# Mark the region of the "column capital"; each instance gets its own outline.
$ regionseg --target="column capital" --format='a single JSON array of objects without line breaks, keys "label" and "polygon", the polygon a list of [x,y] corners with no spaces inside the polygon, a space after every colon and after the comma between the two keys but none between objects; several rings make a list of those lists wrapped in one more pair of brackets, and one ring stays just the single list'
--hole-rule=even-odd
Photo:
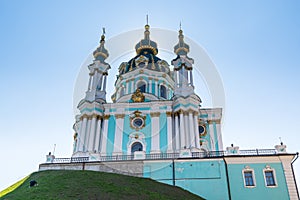
[{"label": "column capital", "polygon": [[167,117],[171,117],[172,116],[172,112],[171,111],[167,111],[166,113]]},{"label": "column capital", "polygon": [[115,114],[116,119],[124,118],[125,116],[125,114]]},{"label": "column capital", "polygon": [[160,116],[160,112],[153,112],[149,114],[152,116],[150,117],[159,117]]},{"label": "column capital", "polygon": [[207,120],[208,124],[214,124],[212,123],[220,124],[221,122],[221,120],[219,119],[210,119],[212,120]]},{"label": "column capital", "polygon": [[80,118],[82,121],[85,117],[86,118],[90,117],[86,114],[83,114]]},{"label": "column capital", "polygon": [[106,120],[108,120],[110,117],[110,115],[105,115],[102,117]]}]

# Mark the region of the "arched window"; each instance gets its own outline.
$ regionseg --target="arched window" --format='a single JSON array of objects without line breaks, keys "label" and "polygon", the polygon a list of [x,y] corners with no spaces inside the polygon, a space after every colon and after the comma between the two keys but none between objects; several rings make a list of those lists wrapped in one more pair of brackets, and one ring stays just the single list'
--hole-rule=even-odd
[{"label": "arched window", "polygon": [[166,99],[167,99],[167,90],[165,86],[163,85],[161,85],[160,88],[160,97],[162,97]]},{"label": "arched window", "polygon": [[146,84],[142,81],[141,81],[137,84],[137,88],[140,89],[141,92],[144,93],[146,92]]},{"label": "arched window", "polygon": [[132,144],[131,148],[131,152],[132,154],[136,151],[143,151],[143,147],[141,143],[140,142],[136,142]]}]

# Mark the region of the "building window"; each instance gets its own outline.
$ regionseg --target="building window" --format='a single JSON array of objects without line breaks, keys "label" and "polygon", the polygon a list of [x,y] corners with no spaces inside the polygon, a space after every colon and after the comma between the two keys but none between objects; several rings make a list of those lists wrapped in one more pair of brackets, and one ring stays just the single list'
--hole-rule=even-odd
[{"label": "building window", "polygon": [[136,143],[132,144],[131,148],[131,152],[132,154],[136,151],[143,151],[143,147],[141,143],[139,142],[134,142]]},{"label": "building window", "polygon": [[166,99],[167,99],[167,94],[166,87],[163,85],[161,85],[160,88],[160,96]]},{"label": "building window", "polygon": [[277,185],[276,182],[275,170],[273,168],[272,170],[270,166],[266,166],[266,168],[264,170],[265,183],[267,187],[277,186],[275,185]]},{"label": "building window", "polygon": [[146,92],[146,84],[144,82],[140,81],[137,85],[137,88],[140,89],[141,92],[144,93]]},{"label": "building window", "polygon": [[244,170],[243,168],[243,170],[244,186],[247,187],[255,187],[255,181],[254,170],[252,169],[248,166],[246,166]]},{"label": "building window", "polygon": [[253,173],[252,171],[246,171],[245,173],[244,171],[245,186],[254,186]]}]

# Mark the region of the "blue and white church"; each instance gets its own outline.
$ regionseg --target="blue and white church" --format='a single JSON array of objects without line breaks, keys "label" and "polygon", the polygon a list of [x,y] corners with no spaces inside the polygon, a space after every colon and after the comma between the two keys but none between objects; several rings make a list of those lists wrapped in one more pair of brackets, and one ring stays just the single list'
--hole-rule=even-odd
[{"label": "blue and white church", "polygon": [[203,151],[218,151],[223,149],[220,125],[222,114],[222,109],[216,108],[201,109],[201,98],[194,92],[193,73],[194,60],[188,56],[190,46],[184,42],[183,30],[179,30],[179,42],[174,46],[175,59],[171,61],[173,70],[171,70],[168,62],[156,56],[158,52],[157,44],[150,39],[150,26],[146,25],[143,39],[135,45],[136,56],[127,62],[121,63],[115,84],[115,91],[111,98],[114,103],[106,103],[106,88],[108,71],[112,67],[104,60],[110,55],[104,46],[104,35],[102,35],[100,45],[93,53],[95,60],[88,66],[90,78],[85,98],[81,100],[78,106],[80,113],[76,118],[76,122],[74,126],[75,133],[74,152],[73,156],[85,156],[97,153],[101,156],[118,155],[133,155],[137,150],[149,154],[182,152],[187,153]]},{"label": "blue and white church", "polygon": [[218,200],[279,199],[277,200],[299,199],[299,195],[293,168],[293,164],[298,157],[298,153],[287,153],[286,146],[282,143],[277,145],[272,149],[240,150],[238,146],[232,145],[224,149],[221,135],[222,108],[201,108],[201,99],[195,92],[195,85],[193,79],[194,60],[188,56],[190,49],[189,45],[184,42],[183,30],[179,29],[178,42],[174,47],[174,59],[166,61],[158,57],[158,44],[150,39],[150,26],[146,23],[143,37],[135,46],[136,56],[129,60],[120,64],[115,82],[115,91],[111,97],[112,103],[107,102],[107,77],[111,68],[110,64],[104,61],[109,57],[109,52],[105,47],[105,35],[101,36],[100,45],[93,53],[94,60],[87,66],[89,70],[89,79],[85,96],[78,104],[79,113],[76,117],[74,126],[73,151],[71,158],[57,158],[49,153],[46,163],[40,164],[40,170],[56,169],[61,170],[89,170],[109,172],[141,177],[150,178],[163,183],[181,187],[206,199]]}]

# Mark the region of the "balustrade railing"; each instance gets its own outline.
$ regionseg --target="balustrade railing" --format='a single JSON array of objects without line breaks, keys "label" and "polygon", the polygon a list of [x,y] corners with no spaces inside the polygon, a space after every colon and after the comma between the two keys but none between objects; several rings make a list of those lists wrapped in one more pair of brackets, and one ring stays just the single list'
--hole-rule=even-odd
[{"label": "balustrade railing", "polygon": [[[142,158],[135,158],[134,155],[121,155],[103,156],[99,156],[99,157],[95,159],[91,159],[88,157],[83,157],[61,158],[56,158],[51,162],[54,163],[77,163],[92,162],[99,161],[103,162],[108,161],[116,161],[137,160],[153,160],[174,159],[179,159],[181,158],[180,153],[155,153],[153,154],[147,154]],[[261,155],[259,156],[266,155],[273,155],[277,154],[276,150],[274,149],[255,149],[253,150],[240,150],[234,153],[226,151],[211,151],[207,152],[203,151],[199,152],[192,152],[190,158],[210,158],[214,157],[233,156],[252,156]]]}]

